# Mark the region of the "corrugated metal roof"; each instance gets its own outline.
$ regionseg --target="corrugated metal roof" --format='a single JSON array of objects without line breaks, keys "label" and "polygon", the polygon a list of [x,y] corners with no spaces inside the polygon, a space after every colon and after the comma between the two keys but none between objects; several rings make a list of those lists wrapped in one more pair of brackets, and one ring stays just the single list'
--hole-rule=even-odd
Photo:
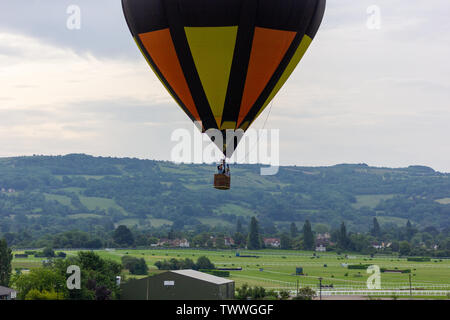
[{"label": "corrugated metal roof", "polygon": [[229,280],[219,277],[205,273],[197,271],[190,269],[186,269],[188,270],[174,270],[170,271],[178,274],[194,278],[212,283],[217,284],[224,284],[228,283],[233,282],[233,280]]},{"label": "corrugated metal roof", "polygon": [[9,295],[13,292],[17,292],[14,290],[6,287],[0,286],[0,295]]}]

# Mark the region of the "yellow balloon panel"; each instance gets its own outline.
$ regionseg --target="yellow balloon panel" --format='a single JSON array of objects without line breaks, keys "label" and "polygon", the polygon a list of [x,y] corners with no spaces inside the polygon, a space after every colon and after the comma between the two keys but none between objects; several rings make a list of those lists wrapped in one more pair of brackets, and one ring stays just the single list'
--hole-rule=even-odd
[{"label": "yellow balloon panel", "polygon": [[236,25],[231,27],[185,27],[185,32],[198,74],[213,114],[219,128],[221,127],[222,116],[224,108],[235,48],[238,28]]}]

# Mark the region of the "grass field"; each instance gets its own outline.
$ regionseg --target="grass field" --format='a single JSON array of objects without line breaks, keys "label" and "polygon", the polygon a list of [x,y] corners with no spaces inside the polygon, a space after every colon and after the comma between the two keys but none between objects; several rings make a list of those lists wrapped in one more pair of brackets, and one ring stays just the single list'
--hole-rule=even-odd
[{"label": "grass field", "polygon": [[[138,250],[100,250],[96,251],[101,257],[120,262],[122,256],[127,255],[144,258],[149,266],[151,273],[156,272],[155,262],[160,260],[173,258],[182,259],[189,258],[195,261],[199,256],[207,256],[218,268],[235,268],[242,267],[242,271],[231,271],[231,279],[235,281],[237,288],[245,283],[254,286],[262,286],[268,289],[288,289],[295,290],[298,281],[300,287],[309,286],[317,289],[318,280],[321,276],[323,285],[332,285],[336,289],[354,290],[367,288],[367,280],[370,275],[364,270],[349,270],[344,264],[370,264],[377,265],[381,268],[394,269],[411,269],[412,287],[416,289],[433,290],[450,290],[450,260],[444,259],[433,259],[429,262],[412,262],[394,257],[374,257],[350,255],[338,255],[334,253],[326,253],[314,255],[310,252],[274,250],[250,251],[240,251],[241,255],[255,255],[259,258],[236,257],[236,250],[219,250],[215,251],[186,249],[160,249]],[[409,274],[381,273],[381,289],[409,289]],[[41,266],[43,258],[30,257],[25,259],[13,259],[13,268],[32,268]],[[303,267],[304,275],[300,276],[295,275],[296,267]],[[75,255],[76,251],[66,251],[70,255]]]},{"label": "grass field", "polygon": [[357,201],[353,206],[356,208],[360,208],[366,206],[373,209],[374,208],[381,202],[379,201],[391,199],[395,196],[393,195],[359,195],[355,197]]},{"label": "grass field", "polygon": [[217,214],[227,214],[232,213],[237,216],[250,217],[255,215],[254,211],[245,207],[241,205],[229,203],[228,203],[218,207],[218,208],[214,210]]},{"label": "grass field", "polygon": [[76,219],[93,218],[99,218],[103,217],[101,215],[93,214],[84,214],[80,213],[82,214],[77,214],[69,215],[68,217],[71,219]]},{"label": "grass field", "polygon": [[[169,226],[173,224],[173,222],[169,220],[160,218],[155,218],[148,214],[145,220],[149,222],[153,227],[160,227],[164,225],[169,225]],[[130,228],[136,226],[139,228],[139,221],[141,221],[137,218],[126,218],[128,219],[123,219],[119,221],[115,224],[116,226],[123,225],[124,225]]]},{"label": "grass field", "polygon": [[113,199],[109,199],[96,197],[88,197],[82,196],[81,195],[80,200],[84,206],[85,205],[89,210],[94,210],[97,208],[106,210],[110,208],[114,208],[122,212],[126,212],[123,208],[116,204],[116,203]]},{"label": "grass field", "polygon": [[71,203],[71,199],[69,197],[61,195],[52,194],[44,193],[44,195],[47,201],[56,201],[62,204],[70,207],[73,208],[73,207]]}]

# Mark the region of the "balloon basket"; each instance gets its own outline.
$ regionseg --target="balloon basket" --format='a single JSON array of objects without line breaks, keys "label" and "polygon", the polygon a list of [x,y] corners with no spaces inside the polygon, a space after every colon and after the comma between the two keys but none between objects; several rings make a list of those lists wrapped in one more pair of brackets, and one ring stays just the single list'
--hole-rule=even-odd
[{"label": "balloon basket", "polygon": [[231,177],[227,175],[223,174],[215,174],[214,177],[214,188],[218,189],[219,190],[228,190],[230,189],[230,185]]}]

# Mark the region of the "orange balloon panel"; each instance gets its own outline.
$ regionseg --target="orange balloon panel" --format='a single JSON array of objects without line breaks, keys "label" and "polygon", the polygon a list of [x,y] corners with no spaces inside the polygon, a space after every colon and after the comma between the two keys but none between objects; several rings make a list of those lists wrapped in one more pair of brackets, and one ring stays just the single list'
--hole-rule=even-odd
[{"label": "orange balloon panel", "polygon": [[276,71],[295,37],[297,33],[296,32],[271,29],[256,27],[254,37],[251,55],[248,70],[247,77],[238,120],[238,127],[255,103],[258,98]]},{"label": "orange balloon panel", "polygon": [[201,121],[199,116],[185,77],[178,59],[169,29],[165,29],[141,34],[139,36],[145,48],[167,81],[197,121]]}]

